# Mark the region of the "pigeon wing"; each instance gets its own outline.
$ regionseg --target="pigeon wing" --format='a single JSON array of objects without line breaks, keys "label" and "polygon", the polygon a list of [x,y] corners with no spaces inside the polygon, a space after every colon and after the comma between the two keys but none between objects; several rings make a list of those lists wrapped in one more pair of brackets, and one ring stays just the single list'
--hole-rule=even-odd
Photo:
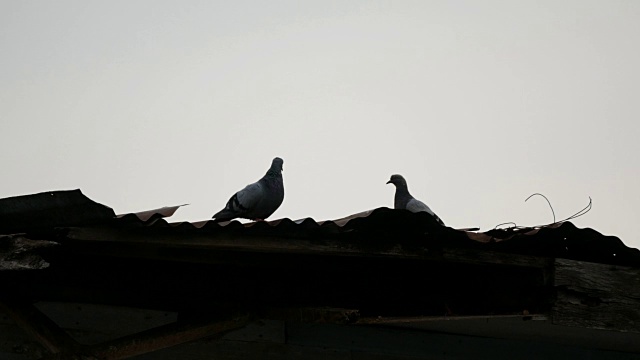
[{"label": "pigeon wing", "polygon": [[214,215],[213,218],[220,221],[229,220],[239,217],[242,217],[254,208],[264,193],[263,185],[259,182],[256,182],[248,185],[244,188],[233,195],[228,201],[224,209]]},{"label": "pigeon wing", "polygon": [[247,185],[245,188],[239,191],[235,194],[236,200],[236,206],[245,211],[250,211],[254,209],[259,201],[264,195],[264,185],[260,181]]},{"label": "pigeon wing", "polygon": [[414,198],[414,199],[409,200],[407,204],[406,205],[406,209],[412,212],[427,212],[431,214],[432,215],[434,215],[434,212],[425,204],[421,201]]},{"label": "pigeon wing", "polygon": [[426,212],[433,216],[438,223],[442,225],[444,225],[443,221],[424,203],[421,201],[414,198],[409,201],[406,206],[406,209],[412,212]]}]

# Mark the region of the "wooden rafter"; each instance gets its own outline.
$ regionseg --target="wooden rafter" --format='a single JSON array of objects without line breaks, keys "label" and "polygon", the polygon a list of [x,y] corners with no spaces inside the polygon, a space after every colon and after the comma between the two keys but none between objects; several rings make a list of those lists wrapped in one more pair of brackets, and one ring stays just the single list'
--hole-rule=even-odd
[{"label": "wooden rafter", "polygon": [[230,331],[244,327],[252,320],[249,315],[235,316],[227,319],[205,322],[177,322],[165,325],[92,346],[86,346],[78,343],[54,322],[41,312],[33,304],[13,301],[0,302],[0,307],[10,315],[18,326],[49,351],[50,355],[46,356],[42,360],[67,359],[91,359],[114,360],[126,359],[151,352],[208,337],[220,336]]},{"label": "wooden rafter", "polygon": [[219,336],[231,331],[244,327],[251,321],[249,314],[221,321],[198,324],[189,323],[183,324],[179,322],[166,325],[104,343],[90,348],[89,356],[96,359],[109,360],[115,360],[126,359],[136,356],[208,337]]},{"label": "wooden rafter", "polygon": [[10,301],[4,301],[0,303],[0,308],[7,312],[20,328],[28,334],[52,354],[75,351],[80,345],[53,321],[39,311],[36,307],[29,303]]}]

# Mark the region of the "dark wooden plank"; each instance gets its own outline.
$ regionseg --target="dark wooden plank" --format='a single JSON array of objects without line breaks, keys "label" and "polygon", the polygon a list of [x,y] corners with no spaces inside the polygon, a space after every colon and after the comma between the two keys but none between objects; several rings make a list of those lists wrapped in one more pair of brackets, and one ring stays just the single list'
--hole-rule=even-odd
[{"label": "dark wooden plank", "polygon": [[341,241],[326,239],[295,239],[264,236],[256,237],[228,236],[207,236],[206,234],[182,235],[178,233],[164,232],[133,231],[129,229],[103,228],[83,228],[71,228],[67,237],[77,246],[96,246],[101,245],[103,250],[108,250],[109,245],[115,245],[120,244],[130,246],[141,251],[152,249],[172,248],[206,250],[293,254],[319,254],[335,256],[386,256],[415,258],[420,256],[420,252],[412,251],[407,251],[394,244],[384,249],[366,249]]},{"label": "dark wooden plank", "polygon": [[271,319],[309,323],[323,323],[348,324],[356,322],[360,316],[359,311],[354,309],[328,308],[316,308],[309,307],[305,308],[272,308],[264,310],[264,318]]},{"label": "dark wooden plank", "polygon": [[[86,252],[121,257],[130,257],[191,262],[220,262],[219,258],[206,254],[218,252],[277,254],[294,254],[328,256],[374,258],[418,259],[482,265],[488,264],[551,269],[552,259],[539,257],[470,249],[455,248],[439,250],[411,247],[406,249],[395,241],[389,241],[389,247],[369,247],[355,245],[349,242],[332,239],[297,239],[293,238],[216,236],[211,238],[205,234],[191,235],[183,235],[172,233],[155,233],[137,232],[130,229],[98,228],[72,228],[68,235],[75,248]],[[229,261],[229,257],[225,255],[222,260]],[[166,251],[177,248],[182,251]]]},{"label": "dark wooden plank", "polygon": [[71,338],[68,334],[31,304],[27,303],[21,303],[10,301],[0,302],[0,308],[7,312],[20,328],[28,334],[50,352],[54,354],[63,353],[67,353],[75,351],[80,345]]},{"label": "dark wooden plank", "polygon": [[[443,249],[441,256],[444,261],[478,265],[501,265],[536,268],[550,270],[553,264],[553,259],[541,257],[514,254],[480,250],[466,249],[453,249]],[[436,258],[438,255],[432,255],[432,258]]]},{"label": "dark wooden plank", "polygon": [[78,342],[82,344],[96,344],[100,343],[168,324],[173,323],[177,320],[177,313],[119,306],[106,305],[103,299],[102,303],[43,302],[39,302],[34,305],[44,314],[66,331]]},{"label": "dark wooden plank", "polygon": [[552,307],[551,315],[553,324],[600,329],[640,332],[640,269],[627,267],[600,264],[562,259],[555,259],[554,283],[557,294],[557,298]]},{"label": "dark wooden plank", "polygon": [[[367,326],[346,326],[327,324],[320,325],[312,324],[287,323],[287,345],[308,348],[345,349],[351,351],[351,359],[369,360],[392,359],[436,359],[440,360],[463,359],[510,359],[588,359],[592,360],[599,359],[605,360],[618,359],[637,359],[639,355],[613,351],[605,351],[593,348],[588,340],[584,339],[576,344],[562,344],[546,336],[533,335],[522,339],[514,338],[503,338],[483,335],[472,336],[443,332],[409,330],[395,327]],[[502,333],[513,331],[507,326],[502,326]],[[522,322],[523,325],[543,322]]]},{"label": "dark wooden plank", "polygon": [[90,358],[106,360],[112,360],[125,359],[200,339],[215,336],[219,336],[233,330],[242,328],[250,323],[250,317],[246,315],[227,320],[208,323],[198,325],[190,323],[186,324],[176,323],[163,326],[139,333],[127,336],[92,347],[88,352]]},{"label": "dark wooden plank", "polygon": [[488,320],[513,319],[532,320],[541,321],[548,320],[547,314],[505,314],[503,315],[488,315],[466,316],[429,316],[407,317],[365,317],[357,320],[356,324],[361,325],[410,325],[424,323],[444,321],[451,321]]}]

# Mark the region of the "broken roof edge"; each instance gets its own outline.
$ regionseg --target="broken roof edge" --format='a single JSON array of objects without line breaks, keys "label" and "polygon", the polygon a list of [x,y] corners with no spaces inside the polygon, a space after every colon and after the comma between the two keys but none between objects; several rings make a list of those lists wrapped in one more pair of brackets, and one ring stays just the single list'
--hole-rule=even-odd
[{"label": "broken roof edge", "polygon": [[48,191],[34,194],[17,196],[0,199],[0,233],[6,234],[19,233],[26,229],[46,228],[104,222],[115,218],[115,213],[112,208],[96,202],[84,195],[80,189],[68,190]]}]

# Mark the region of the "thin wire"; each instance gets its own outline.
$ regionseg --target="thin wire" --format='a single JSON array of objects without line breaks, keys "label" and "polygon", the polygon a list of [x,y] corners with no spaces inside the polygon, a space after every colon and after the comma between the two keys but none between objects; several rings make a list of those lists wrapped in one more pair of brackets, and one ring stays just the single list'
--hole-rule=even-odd
[{"label": "thin wire", "polygon": [[[545,226],[553,225],[563,223],[574,219],[582,216],[591,211],[593,204],[592,198],[589,195],[589,203],[583,208],[579,211],[572,215],[562,220],[558,221],[555,220],[555,213],[548,199],[543,195],[539,193],[535,193],[526,198],[525,202],[530,198],[535,195],[539,195],[545,198],[549,204],[553,214],[554,218],[554,222]],[[513,226],[506,229],[524,229],[528,227],[523,226],[519,226],[514,222],[506,222],[496,225],[494,228],[495,231],[499,226],[509,224],[513,224]],[[537,227],[536,225],[532,227]]]},{"label": "thin wire", "polygon": [[514,222],[504,222],[506,223],[502,223],[495,226],[494,229],[495,230],[502,225],[512,224],[514,225],[508,228],[517,228],[517,224]]},{"label": "thin wire", "polygon": [[589,212],[592,208],[592,200],[590,196],[589,198],[589,202],[587,206],[571,216],[565,219],[558,222],[559,223],[565,222],[576,218],[584,215]]},{"label": "thin wire", "polygon": [[556,223],[556,219],[554,210],[550,202],[547,197],[542,194],[538,193],[535,193],[531,195],[526,199],[525,198],[525,202],[531,198],[532,197],[536,195],[542,196],[547,202],[549,205],[549,206],[551,209],[553,217],[553,221],[554,225]]}]

